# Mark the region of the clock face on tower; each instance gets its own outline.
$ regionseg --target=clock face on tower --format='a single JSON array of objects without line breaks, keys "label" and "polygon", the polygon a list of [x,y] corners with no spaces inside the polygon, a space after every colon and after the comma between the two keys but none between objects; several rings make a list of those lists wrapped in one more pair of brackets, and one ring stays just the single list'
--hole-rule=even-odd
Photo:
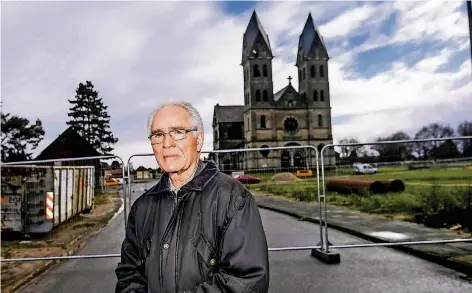
[{"label": "clock face on tower", "polygon": [[291,116],[289,117],[287,117],[284,122],[284,128],[288,133],[293,134],[297,132],[298,130],[299,125],[297,119]]}]

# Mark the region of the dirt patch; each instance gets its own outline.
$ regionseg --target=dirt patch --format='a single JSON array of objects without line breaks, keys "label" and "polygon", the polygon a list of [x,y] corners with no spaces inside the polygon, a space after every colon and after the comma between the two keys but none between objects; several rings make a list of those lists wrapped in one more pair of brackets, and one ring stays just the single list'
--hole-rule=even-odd
[{"label": "dirt patch", "polygon": [[297,182],[301,181],[300,179],[291,173],[286,172],[284,173],[280,173],[273,176],[269,181],[272,182]]},{"label": "dirt patch", "polygon": [[[87,236],[105,226],[111,218],[119,209],[122,203],[117,189],[107,191],[103,194],[96,197],[93,210],[87,214],[82,214],[70,220],[46,235],[37,239],[2,241],[1,257],[6,258],[43,257],[73,255],[84,246]],[[56,263],[56,261],[33,261],[29,262],[10,262],[1,264],[1,291],[6,293],[13,292]]]}]

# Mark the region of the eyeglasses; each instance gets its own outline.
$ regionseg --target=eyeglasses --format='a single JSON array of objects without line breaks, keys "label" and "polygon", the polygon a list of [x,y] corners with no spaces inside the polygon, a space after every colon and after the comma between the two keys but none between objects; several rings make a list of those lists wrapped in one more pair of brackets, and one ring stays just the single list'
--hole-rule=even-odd
[{"label": "eyeglasses", "polygon": [[152,134],[148,137],[150,140],[152,145],[153,144],[158,144],[162,143],[166,134],[169,134],[171,138],[175,141],[177,141],[185,139],[188,132],[190,132],[198,130],[197,128],[194,128],[190,129],[174,129],[168,132],[168,133],[164,132],[160,132],[160,131]]}]

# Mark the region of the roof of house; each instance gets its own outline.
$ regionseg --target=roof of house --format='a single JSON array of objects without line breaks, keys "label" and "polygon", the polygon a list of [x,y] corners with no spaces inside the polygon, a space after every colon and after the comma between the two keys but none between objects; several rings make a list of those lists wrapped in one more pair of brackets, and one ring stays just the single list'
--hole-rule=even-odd
[{"label": "roof of house", "polygon": [[218,103],[214,108],[214,118],[216,119],[216,123],[238,122],[243,122],[244,120],[244,106],[238,105],[224,106],[220,106]]},{"label": "roof of house", "polygon": [[102,155],[89,143],[81,136],[70,126],[62,133],[39,154],[35,159],[36,160],[58,159],[63,158],[74,158],[96,156]]}]

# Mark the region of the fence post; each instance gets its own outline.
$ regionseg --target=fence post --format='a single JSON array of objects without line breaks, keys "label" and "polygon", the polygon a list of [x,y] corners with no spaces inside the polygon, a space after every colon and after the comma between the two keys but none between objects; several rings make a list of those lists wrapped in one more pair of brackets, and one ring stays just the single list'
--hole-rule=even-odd
[{"label": "fence post", "polygon": [[[340,255],[337,251],[329,250],[330,243],[328,239],[327,211],[326,198],[325,177],[324,154],[326,149],[332,145],[328,144],[323,147],[321,151],[321,154],[318,158],[318,152],[316,152],[317,167],[318,165],[318,159],[321,160],[322,187],[321,192],[318,186],[319,197],[320,217],[319,225],[320,225],[320,241],[321,249],[312,249],[310,254],[323,262],[329,264],[337,264],[341,262]],[[321,200],[323,200],[323,210],[322,207]],[[324,226],[324,236],[323,233],[323,224]],[[319,181],[318,184],[319,187]]]}]

